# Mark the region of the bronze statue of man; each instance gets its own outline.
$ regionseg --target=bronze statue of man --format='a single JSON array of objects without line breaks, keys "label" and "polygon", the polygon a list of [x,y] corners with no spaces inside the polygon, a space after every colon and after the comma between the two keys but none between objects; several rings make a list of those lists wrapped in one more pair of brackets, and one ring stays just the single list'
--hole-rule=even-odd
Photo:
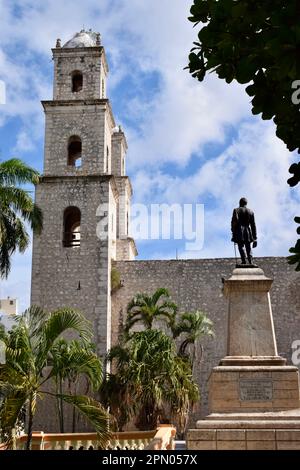
[{"label": "bronze statue of man", "polygon": [[247,207],[247,203],[248,203],[246,198],[241,198],[239,203],[239,207],[233,210],[232,220],[231,221],[232,241],[238,245],[239,252],[241,257],[242,265],[246,265],[246,257],[250,266],[254,266],[252,262],[252,254],[251,245],[253,242],[253,248],[257,247],[257,236],[254,212]]}]

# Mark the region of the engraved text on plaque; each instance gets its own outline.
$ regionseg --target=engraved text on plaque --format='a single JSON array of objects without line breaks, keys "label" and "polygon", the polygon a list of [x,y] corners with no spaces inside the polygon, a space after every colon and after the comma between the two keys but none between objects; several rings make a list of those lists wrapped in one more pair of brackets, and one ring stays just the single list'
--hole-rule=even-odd
[{"label": "engraved text on plaque", "polygon": [[246,379],[244,380],[240,380],[240,400],[245,401],[267,401],[273,399],[273,384],[272,380],[264,379]]}]

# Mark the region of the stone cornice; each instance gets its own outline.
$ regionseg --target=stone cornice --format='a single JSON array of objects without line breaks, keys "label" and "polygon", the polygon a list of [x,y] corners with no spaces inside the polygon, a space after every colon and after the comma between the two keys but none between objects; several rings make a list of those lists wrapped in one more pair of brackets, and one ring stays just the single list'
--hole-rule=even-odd
[{"label": "stone cornice", "polygon": [[113,114],[109,99],[105,98],[100,99],[93,99],[71,100],[45,100],[41,101],[41,102],[45,112],[50,108],[55,108],[83,106],[107,106],[112,123],[112,127],[115,127],[116,125]]},{"label": "stone cornice", "polygon": [[103,46],[92,46],[94,47],[66,48],[52,48],[53,58],[60,57],[67,57],[88,55],[90,56],[103,57],[104,61],[105,71],[107,74],[109,71],[109,69],[106,57],[105,50]]},{"label": "stone cornice", "polygon": [[63,181],[66,182],[71,181],[69,182],[85,181],[83,180],[94,181],[103,181],[110,182],[114,194],[117,199],[119,198],[119,193],[114,175],[96,174],[93,175],[89,174],[83,175],[48,175],[40,177],[40,183],[59,183]]}]

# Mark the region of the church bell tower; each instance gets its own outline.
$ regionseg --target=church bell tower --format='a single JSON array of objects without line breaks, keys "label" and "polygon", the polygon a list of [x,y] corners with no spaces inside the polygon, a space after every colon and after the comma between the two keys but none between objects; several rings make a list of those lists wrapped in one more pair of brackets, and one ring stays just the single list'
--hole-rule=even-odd
[{"label": "church bell tower", "polygon": [[80,309],[94,325],[95,339],[99,353],[104,355],[109,348],[111,340],[111,260],[133,260],[137,253],[134,242],[129,236],[130,202],[132,192],[130,182],[125,173],[126,138],[120,126],[116,126],[110,103],[106,96],[106,85],[108,69],[104,48],[101,44],[100,34],[83,30],[62,46],[59,38],[53,50],[54,70],[53,100],[42,102],[46,119],[44,165],[43,177],[36,189],[36,202],[44,213],[44,227],[41,235],[34,235],[33,250],[31,304],[40,306],[49,311],[65,306]]}]

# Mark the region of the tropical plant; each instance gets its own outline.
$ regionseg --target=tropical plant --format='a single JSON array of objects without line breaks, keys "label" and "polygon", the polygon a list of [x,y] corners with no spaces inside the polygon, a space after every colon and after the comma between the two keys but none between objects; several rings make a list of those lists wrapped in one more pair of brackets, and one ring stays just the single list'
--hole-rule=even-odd
[{"label": "tropical plant", "polygon": [[[252,113],[256,115],[261,114],[262,119],[267,120],[273,119],[276,126],[276,134],[286,145],[289,150],[300,152],[300,121],[299,117],[300,105],[299,92],[300,80],[300,42],[299,25],[300,5],[299,0],[262,0],[258,2],[246,0],[194,0],[191,9],[191,15],[189,19],[195,26],[200,25],[197,41],[189,56],[189,70],[193,77],[202,82],[208,72],[216,72],[218,77],[230,83],[234,80],[242,84],[248,84],[246,91],[252,100]],[[292,175],[288,180],[288,184],[293,187],[300,183],[300,162],[291,164],[289,171]],[[290,251],[289,264],[296,264],[297,270],[300,270],[300,238]]]},{"label": "tropical plant", "polygon": [[[136,410],[136,404],[133,399],[134,387],[130,382],[126,382],[122,368],[118,368],[116,373],[107,373],[101,385],[100,392],[101,401],[110,414],[110,428],[118,432],[122,432],[125,425],[130,421]],[[116,355],[116,347],[111,350],[111,361]],[[119,347],[120,351],[123,348]]]},{"label": "tropical plant", "polygon": [[[98,433],[101,445],[105,445],[109,437],[108,426],[108,415],[100,403],[87,396],[76,396],[46,391],[44,387],[46,382],[57,376],[63,366],[57,359],[57,346],[62,334],[70,330],[80,335],[81,341],[88,343],[91,339],[91,328],[89,323],[81,313],[66,307],[48,314],[38,307],[30,307],[18,320],[18,324],[4,338],[6,349],[6,363],[0,368],[0,393],[4,397],[0,409],[0,420],[3,433],[10,436],[24,404],[27,408],[27,449],[30,449],[31,443],[33,420],[38,399],[47,396],[57,397],[74,406],[93,426]],[[73,361],[68,360],[68,370],[73,369],[77,371],[82,367],[87,374],[94,376],[95,368],[99,369],[99,365],[95,366],[94,357],[89,364],[84,363],[84,355],[80,355],[80,360],[73,353]]]},{"label": "tropical plant", "polygon": [[[168,290],[162,288],[155,291],[154,295],[138,294],[129,303],[127,309],[127,317],[124,328],[119,337],[119,344],[112,348],[107,356],[107,361],[111,363],[112,373],[108,374],[102,385],[101,394],[103,400],[116,419],[119,432],[135,416],[137,426],[141,429],[150,429],[156,426],[159,420],[164,421],[172,417],[173,422],[176,420],[179,434],[184,431],[189,409],[199,398],[198,388],[192,377],[195,347],[191,348],[193,353],[191,357],[187,353],[187,349],[203,336],[212,334],[212,323],[202,311],[181,314],[178,320],[178,309],[175,303],[171,301]],[[154,320],[163,319],[166,325],[166,333],[153,328]],[[143,331],[131,331],[136,323],[140,323],[146,329]],[[175,339],[182,337],[182,341],[177,354]]]},{"label": "tropical plant", "polygon": [[24,222],[28,222],[33,231],[39,234],[42,229],[43,221],[42,213],[38,206],[34,203],[28,191],[17,186],[24,184],[39,184],[39,173],[18,159],[11,159],[4,162],[0,163],[0,278],[6,278],[9,273],[11,265],[11,256],[17,250],[24,252],[28,246],[29,242],[29,237]]},{"label": "tropical plant", "polygon": [[193,380],[190,364],[176,353],[175,341],[163,332],[155,329],[147,329],[147,330],[133,333],[124,345],[112,348],[108,359],[113,362],[119,381],[126,387],[127,395],[130,399],[131,416],[133,412],[137,416],[136,425],[142,430],[155,428],[160,420],[164,420],[166,411],[169,407],[170,412],[177,415],[186,415],[191,405],[197,401],[199,397],[198,387]]},{"label": "tropical plant", "polygon": [[[53,369],[53,375],[57,396],[56,400],[60,427],[60,432],[65,433],[64,405],[63,394],[64,386],[66,386],[69,395],[77,395],[79,385],[83,386],[83,380],[86,384],[85,394],[89,393],[90,385],[95,391],[100,388],[102,380],[102,366],[101,362],[94,351],[94,345],[89,342],[77,340],[67,341],[61,337],[52,348],[51,355],[49,362]],[[72,432],[76,432],[76,407],[73,405],[72,422]]]},{"label": "tropical plant", "polygon": [[177,310],[177,306],[170,300],[170,296],[168,290],[164,288],[160,288],[155,291],[153,295],[149,295],[145,293],[138,293],[129,303],[127,309],[127,317],[125,327],[125,331],[127,334],[136,323],[141,323],[147,329],[151,329],[155,319],[162,319],[167,322],[172,321]]},{"label": "tropical plant", "polygon": [[[209,319],[205,313],[198,310],[194,312],[186,312],[181,314],[180,319],[176,324],[172,326],[172,331],[174,339],[175,339],[183,335],[184,338],[181,343],[179,347],[179,354],[182,356],[187,356],[187,347],[192,346],[191,361],[193,366],[195,359],[196,350],[195,343],[201,338],[208,336],[214,336],[213,326],[213,322]],[[200,343],[201,356],[200,359],[201,359],[203,352],[203,347]]]}]

